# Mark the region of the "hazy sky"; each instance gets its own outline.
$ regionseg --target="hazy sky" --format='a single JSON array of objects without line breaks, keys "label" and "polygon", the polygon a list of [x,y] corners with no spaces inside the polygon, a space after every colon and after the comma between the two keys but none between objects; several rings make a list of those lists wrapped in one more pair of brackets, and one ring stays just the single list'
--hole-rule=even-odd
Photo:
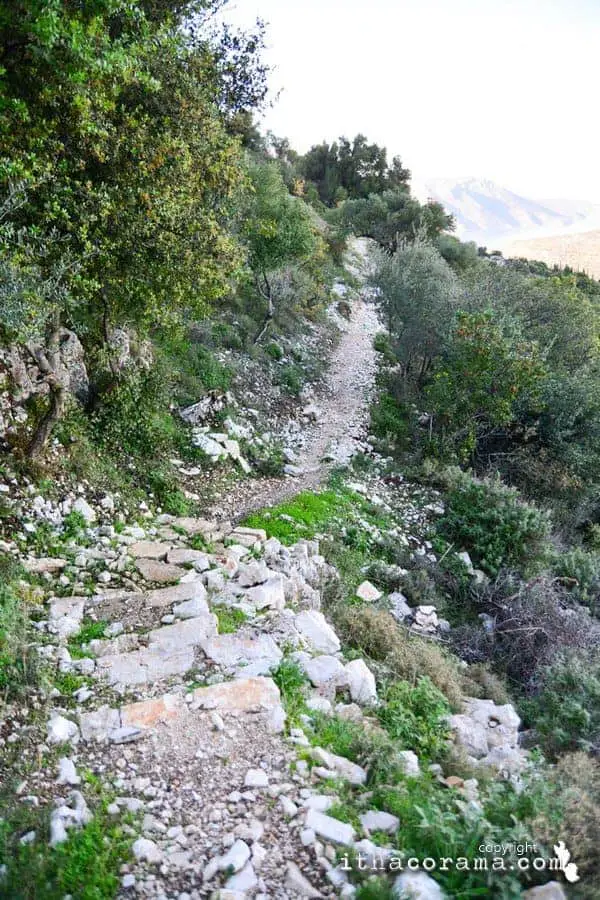
[{"label": "hazy sky", "polygon": [[282,89],[279,100],[266,116],[264,126],[289,139],[301,152],[314,143],[360,132],[399,155],[418,180],[439,176],[473,175],[492,179],[529,197],[586,199],[600,202],[599,94],[600,82],[600,0],[300,0],[231,0],[226,17],[237,24],[248,25],[259,16],[267,22],[268,61],[275,69],[270,78],[273,94]]}]

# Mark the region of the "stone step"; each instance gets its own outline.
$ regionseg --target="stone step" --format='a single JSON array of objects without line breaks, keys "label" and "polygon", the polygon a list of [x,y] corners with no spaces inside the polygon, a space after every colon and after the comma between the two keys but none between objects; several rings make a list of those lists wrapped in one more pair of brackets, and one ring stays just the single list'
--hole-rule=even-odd
[{"label": "stone step", "polygon": [[224,714],[261,714],[265,717],[267,729],[273,734],[283,730],[285,719],[278,687],[270,677],[254,677],[197,688],[191,694],[191,703],[181,694],[168,694],[125,705],[117,709],[106,706],[92,712],[79,714],[79,724],[83,740],[105,741],[120,728],[152,729],[176,719],[189,717],[203,711],[213,711]]}]

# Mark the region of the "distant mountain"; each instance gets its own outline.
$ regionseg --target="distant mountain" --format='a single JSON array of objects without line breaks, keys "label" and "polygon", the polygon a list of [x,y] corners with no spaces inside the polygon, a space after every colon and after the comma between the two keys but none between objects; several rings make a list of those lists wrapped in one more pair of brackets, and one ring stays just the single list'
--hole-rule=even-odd
[{"label": "distant mountain", "polygon": [[495,240],[533,236],[537,233],[556,233],[579,225],[600,212],[600,208],[593,204],[564,200],[539,201],[526,198],[504,188],[490,180],[467,177],[459,179],[442,178],[429,181],[422,186],[429,197],[439,201],[455,218],[457,226],[456,234],[464,240],[471,240],[490,246]]},{"label": "distant mountain", "polygon": [[583,232],[541,237],[525,240],[511,240],[504,243],[501,247],[502,251],[506,257],[523,257],[534,260],[539,260],[549,264],[568,265],[577,270],[584,271],[596,278],[600,278],[600,229]]}]

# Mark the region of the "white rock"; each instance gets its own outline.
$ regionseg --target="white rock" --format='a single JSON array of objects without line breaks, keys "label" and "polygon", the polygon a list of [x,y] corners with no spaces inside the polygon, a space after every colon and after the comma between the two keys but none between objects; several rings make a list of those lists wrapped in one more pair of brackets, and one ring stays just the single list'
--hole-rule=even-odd
[{"label": "white rock", "polygon": [[244,781],[244,787],[259,788],[268,787],[269,781],[267,774],[262,769],[250,769],[246,774]]},{"label": "white rock", "polygon": [[71,742],[76,743],[79,738],[79,728],[75,723],[59,714],[54,713],[47,724],[48,740],[49,744],[57,744],[67,742]]},{"label": "white rock", "polygon": [[354,828],[350,824],[344,823],[334,818],[316,810],[310,809],[306,816],[305,827],[311,829],[318,835],[328,841],[346,846],[353,846],[355,834]]},{"label": "white rock", "polygon": [[270,608],[281,610],[285,607],[285,597],[283,581],[281,575],[273,575],[265,582],[254,587],[247,589],[246,597],[254,606],[258,610]]},{"label": "white rock", "polygon": [[262,584],[268,580],[271,573],[264,562],[255,560],[248,563],[240,563],[238,569],[237,578],[241,587],[250,588]]},{"label": "white rock", "polygon": [[363,659],[357,659],[348,663],[345,668],[350,693],[352,700],[362,705],[368,705],[377,702],[377,695],[375,677],[366,664]]},{"label": "white rock", "polygon": [[316,610],[311,609],[299,613],[294,620],[295,629],[306,639],[312,650],[327,654],[333,654],[338,652],[341,646],[339,638],[333,629],[327,622],[323,614]]},{"label": "white rock", "polygon": [[57,779],[57,784],[66,784],[74,786],[80,783],[81,779],[76,772],[75,766],[72,760],[66,757],[59,758],[59,773]]},{"label": "white rock", "polygon": [[456,554],[458,558],[463,564],[466,568],[469,574],[474,574],[474,569],[472,561],[468,552],[464,551]]},{"label": "white rock", "polygon": [[356,591],[356,596],[360,599],[366,602],[374,602],[378,600],[382,597],[382,592],[377,589],[372,583],[366,580],[360,584]]},{"label": "white rock", "polygon": [[312,684],[316,687],[332,687],[343,686],[347,684],[347,673],[342,663],[335,657],[328,655],[320,655],[311,659],[307,654],[299,654],[296,657],[300,666],[308,677]]},{"label": "white rock", "polygon": [[226,890],[246,893],[257,887],[258,883],[258,879],[251,862],[247,862],[245,866],[238,872],[229,878],[225,883]]},{"label": "white rock", "polygon": [[395,879],[392,891],[394,896],[402,900],[444,900],[445,895],[437,882],[427,874],[423,872],[404,872]]},{"label": "white rock", "polygon": [[376,810],[372,810],[360,816],[361,825],[368,831],[379,831],[392,832],[398,829],[400,822],[399,818],[387,812]]},{"label": "white rock", "polygon": [[95,511],[83,497],[78,497],[74,502],[72,507],[73,511],[80,513],[88,524],[94,523],[97,517]]},{"label": "white rock", "polygon": [[286,871],[285,884],[286,888],[294,894],[304,898],[319,898],[323,896],[305,877],[294,862],[288,861],[286,865]]},{"label": "white rock", "polygon": [[533,887],[522,894],[523,900],[567,900],[567,897],[562,886],[559,882],[553,881],[540,886]]},{"label": "white rock", "polygon": [[420,768],[418,756],[412,751],[406,750],[397,752],[397,758],[401,769],[406,776],[412,777],[416,777],[420,775]]},{"label": "white rock", "polygon": [[249,846],[245,841],[238,839],[232,844],[227,853],[218,858],[218,871],[231,871],[236,873],[242,870],[250,858],[251,852]]},{"label": "white rock", "polygon": [[140,861],[145,861],[151,864],[157,864],[162,862],[163,855],[160,849],[155,842],[146,838],[139,838],[133,843],[132,851],[136,859]]}]

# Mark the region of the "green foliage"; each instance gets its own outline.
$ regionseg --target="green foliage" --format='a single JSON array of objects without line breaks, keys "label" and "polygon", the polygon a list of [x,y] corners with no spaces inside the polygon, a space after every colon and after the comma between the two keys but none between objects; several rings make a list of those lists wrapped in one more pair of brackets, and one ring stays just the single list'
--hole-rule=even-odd
[{"label": "green foliage", "polygon": [[286,392],[293,396],[297,397],[300,395],[304,382],[303,372],[300,367],[294,364],[289,364],[282,367],[279,373],[278,380],[279,384],[283,387]]},{"label": "green foliage", "polygon": [[477,480],[465,475],[459,475],[446,496],[446,511],[438,523],[438,531],[452,543],[457,550],[467,549],[475,564],[491,575],[496,575],[501,567],[530,568],[538,564],[547,550],[545,543],[549,532],[548,516],[537,508],[524,502],[516,489],[508,487],[498,480]]},{"label": "green foliage", "polygon": [[73,510],[64,517],[62,523],[62,535],[66,540],[80,537],[82,533],[87,527],[87,522],[84,516],[76,510]]},{"label": "green foliage", "polygon": [[443,433],[450,432],[450,440],[464,453],[473,451],[482,435],[495,429],[508,426],[516,420],[519,408],[535,409],[540,404],[541,388],[545,373],[537,348],[530,342],[506,335],[490,313],[476,314],[459,313],[449,339],[449,346],[435,367],[432,380],[425,390],[425,401],[437,416]]},{"label": "green foliage", "polygon": [[544,752],[553,758],[568,751],[583,749],[597,753],[600,748],[600,662],[595,656],[579,652],[565,655],[541,673],[541,688],[535,697],[522,704],[528,722],[534,726]]},{"label": "green foliage", "polygon": [[407,185],[410,174],[402,165],[399,157],[393,158],[391,166],[388,165],[386,149],[375,144],[368,144],[365,135],[359,134],[351,141],[344,137],[330,145],[324,143],[311,147],[300,163],[300,169],[303,176],[314,185],[323,204],[330,207],[347,198],[365,198],[373,194]]},{"label": "green foliage", "polygon": [[418,240],[411,244],[402,243],[393,255],[383,252],[378,255],[372,279],[379,296],[380,304],[391,334],[395,337],[404,372],[407,377],[422,381],[434,357],[440,353],[456,310],[459,290],[459,283],[457,277],[435,248],[422,240]]},{"label": "green foliage", "polygon": [[[460,793],[442,786],[425,772],[420,778],[407,780],[395,786],[385,786],[374,790],[373,805],[397,815],[401,822],[396,838],[396,844],[401,848],[403,857],[461,858],[475,859],[484,856],[478,848],[482,843],[503,844],[524,842],[532,837],[527,820],[534,802],[532,791],[527,799],[519,797],[508,784],[496,784],[482,794],[483,813],[466,815]],[[461,871],[451,866],[447,871],[438,869],[433,873],[446,894],[451,897],[470,898],[485,896],[520,897],[521,893],[518,877],[514,872],[491,872],[491,864],[488,871]]]},{"label": "green foliage", "polygon": [[379,720],[393,739],[399,741],[402,746],[415,751],[419,757],[434,759],[440,756],[445,749],[448,733],[444,720],[450,713],[450,708],[446,698],[434,685],[427,676],[418,679],[417,684],[401,681],[391,684],[384,692],[378,714]]},{"label": "green foliage", "polygon": [[558,576],[566,580],[566,584],[571,593],[581,602],[589,604],[594,610],[600,589],[600,555],[596,552],[591,552],[581,547],[575,547],[570,550],[564,551],[556,555],[554,568]]},{"label": "green foliage", "polygon": [[392,442],[398,450],[405,451],[411,448],[415,439],[416,417],[413,410],[404,403],[399,401],[389,393],[381,393],[371,408],[371,432],[383,440]]},{"label": "green foliage", "polygon": [[291,196],[275,164],[256,164],[251,162],[249,168],[252,190],[242,230],[248,245],[250,265],[257,278],[265,280],[270,272],[286,264],[308,258],[317,249],[317,236],[312,217],[306,205],[298,198]]},{"label": "green foliage", "polygon": [[[43,822],[20,823],[18,816],[4,818],[0,824],[0,864],[7,867],[2,882],[3,895],[18,900],[62,900],[66,895],[83,900],[112,900],[119,888],[121,866],[130,857],[131,837],[127,830],[127,821],[116,820],[106,812],[111,799],[98,790],[91,805],[94,816],[92,821],[79,830],[72,828],[67,841],[52,848],[48,845]],[[33,826],[38,833],[34,843],[22,844],[18,839]]]},{"label": "green foliage", "polygon": [[109,623],[102,620],[98,620],[86,619],[82,624],[79,631],[74,635],[69,638],[69,643],[75,647],[81,647],[81,645],[86,644],[93,640],[103,638],[105,629]]},{"label": "green foliage", "polygon": [[215,604],[212,609],[218,620],[218,630],[219,634],[228,634],[235,633],[247,620],[247,616],[242,610],[220,606]]},{"label": "green foliage", "polygon": [[430,240],[436,240],[443,231],[454,226],[452,217],[447,215],[441,204],[431,201],[423,205],[411,196],[407,187],[393,190],[387,190],[380,194],[373,194],[365,199],[349,200],[341,205],[339,209],[328,215],[328,219],[338,228],[349,231],[359,236],[369,237],[376,241],[388,252],[395,252],[398,248],[399,241],[413,241],[416,235],[423,235]]},{"label": "green foliage", "polygon": [[39,685],[43,675],[43,669],[34,647],[25,597],[17,591],[16,587],[8,581],[0,585],[0,696],[15,698],[25,693],[30,687]]},{"label": "green foliage", "polygon": [[296,663],[288,657],[284,657],[277,669],[271,674],[279,689],[283,705],[290,725],[292,726],[300,724],[300,715],[306,711],[306,697],[308,686],[307,678]]}]

